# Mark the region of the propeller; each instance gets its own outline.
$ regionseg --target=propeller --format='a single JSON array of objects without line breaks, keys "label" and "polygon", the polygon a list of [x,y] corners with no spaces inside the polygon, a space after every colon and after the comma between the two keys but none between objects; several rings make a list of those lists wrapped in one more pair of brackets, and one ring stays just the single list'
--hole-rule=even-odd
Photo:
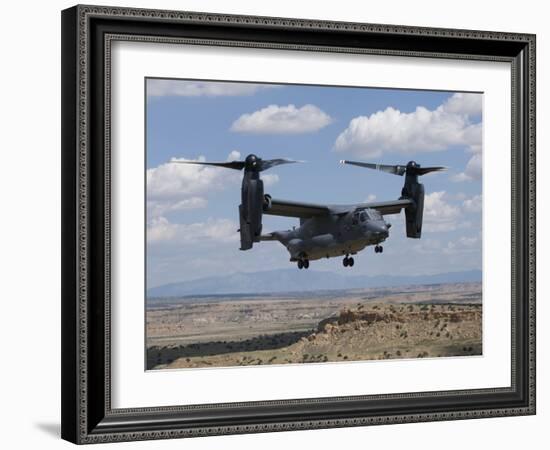
[{"label": "propeller", "polygon": [[373,169],[396,175],[403,176],[405,173],[413,175],[423,175],[432,172],[447,170],[447,167],[442,166],[422,167],[414,161],[410,161],[407,165],[389,165],[360,162],[344,160],[341,160],[340,163]]},{"label": "propeller", "polygon": [[269,202],[270,196],[264,194],[264,185],[261,179],[260,172],[276,166],[290,163],[303,162],[284,158],[272,159],[264,160],[253,154],[249,154],[243,161],[214,162],[192,161],[184,161],[172,160],[171,163],[190,164],[219,167],[237,170],[244,170],[241,188],[241,203],[239,206],[239,219],[240,227],[239,229],[241,244],[240,250],[247,250],[252,248],[254,242],[260,242],[262,230],[262,217],[265,203]]},{"label": "propeller", "polygon": [[250,171],[260,172],[279,165],[293,163],[304,162],[300,161],[283,158],[264,160],[252,154],[249,154],[244,161],[214,162],[190,161],[180,161],[174,160],[170,163],[193,164],[211,166],[227,168],[236,170],[240,170],[244,169]]}]

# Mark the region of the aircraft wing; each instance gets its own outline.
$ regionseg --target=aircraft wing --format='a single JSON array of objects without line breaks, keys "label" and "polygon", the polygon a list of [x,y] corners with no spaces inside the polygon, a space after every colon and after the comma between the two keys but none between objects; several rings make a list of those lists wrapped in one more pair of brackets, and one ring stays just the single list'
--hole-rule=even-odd
[{"label": "aircraft wing", "polygon": [[380,212],[382,215],[399,214],[403,208],[414,205],[413,200],[409,199],[401,199],[401,200],[378,202],[364,203],[355,205],[355,209],[374,209]]},{"label": "aircraft wing", "polygon": [[326,215],[331,213],[330,207],[326,205],[305,203],[285,200],[271,199],[271,203],[270,207],[264,210],[264,214],[281,216],[303,218],[310,218],[310,217]]},{"label": "aircraft wing", "polygon": [[363,203],[348,205],[329,205],[305,203],[284,200],[272,199],[271,205],[268,209],[264,210],[264,214],[290,217],[307,218],[331,214],[335,214],[342,215],[352,211],[364,209],[374,209],[379,211],[382,215],[399,214],[402,209],[414,204],[411,199],[405,199],[392,201]]}]

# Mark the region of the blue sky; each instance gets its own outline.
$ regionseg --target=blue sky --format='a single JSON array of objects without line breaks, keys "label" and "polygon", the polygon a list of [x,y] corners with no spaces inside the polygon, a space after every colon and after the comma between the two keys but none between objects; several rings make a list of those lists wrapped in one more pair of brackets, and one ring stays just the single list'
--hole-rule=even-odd
[{"label": "blue sky", "polygon": [[[443,165],[449,167],[448,172],[423,176],[427,196],[423,237],[419,241],[404,237],[404,216],[386,216],[393,226],[383,254],[377,256],[370,248],[357,255],[353,274],[385,274],[389,272],[425,274],[481,268],[481,212],[482,94],[368,88],[209,82],[204,81],[147,79],[146,162],[147,176],[147,287],[219,274],[292,267],[286,249],[277,242],[264,242],[246,252],[238,251],[238,206],[240,199],[240,173],[224,169],[168,163],[172,159],[223,161],[238,158],[254,153],[264,158],[289,157],[307,162],[273,168],[263,174],[267,192],[276,198],[326,203],[348,203],[399,198],[403,178],[337,163],[341,158],[391,164],[403,164],[412,159],[423,165]],[[295,219],[264,216],[264,232],[289,228],[298,223]],[[337,258],[313,263],[311,269],[350,273]]]}]

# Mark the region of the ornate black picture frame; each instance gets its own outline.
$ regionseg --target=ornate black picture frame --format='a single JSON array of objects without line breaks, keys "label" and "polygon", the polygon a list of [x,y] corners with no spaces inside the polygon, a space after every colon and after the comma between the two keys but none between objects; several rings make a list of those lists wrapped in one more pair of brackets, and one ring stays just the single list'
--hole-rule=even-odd
[{"label": "ornate black picture frame", "polygon": [[[90,443],[322,428],[535,414],[535,35],[525,34],[352,23],[88,6],[76,6],[62,12],[62,438],[79,444]],[[164,43],[188,42],[193,44],[327,52],[354,53],[508,62],[511,66],[512,192],[512,295],[511,386],[484,389],[268,401],[128,409],[113,409],[111,405],[110,300],[110,212],[110,44],[117,39]]]}]

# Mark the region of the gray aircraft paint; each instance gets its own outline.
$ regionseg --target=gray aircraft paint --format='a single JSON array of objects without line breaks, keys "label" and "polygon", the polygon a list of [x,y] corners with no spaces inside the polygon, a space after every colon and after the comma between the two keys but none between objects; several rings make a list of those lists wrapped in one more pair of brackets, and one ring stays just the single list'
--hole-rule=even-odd
[{"label": "gray aircraft paint", "polygon": [[[400,176],[406,175],[400,198],[392,201],[337,205],[314,204],[274,199],[268,194],[264,194],[264,186],[260,176],[261,172],[277,165],[299,162],[294,160],[282,159],[264,160],[250,153],[244,161],[218,162],[184,161],[173,161],[173,163],[207,165],[244,171],[241,190],[241,202],[239,212],[241,250],[250,250],[254,243],[262,241],[278,241],[288,249],[291,262],[296,262],[300,269],[309,267],[309,262],[323,258],[339,257],[344,256],[343,264],[350,267],[355,264],[352,256],[369,246],[374,246],[377,253],[382,252],[383,248],[380,244],[388,238],[390,225],[384,220],[383,215],[396,214],[405,209],[406,233],[409,238],[420,239],[422,230],[424,198],[424,185],[418,182],[418,177],[431,172],[445,170],[444,167],[422,167],[413,160],[405,165],[385,165],[342,160],[341,163],[377,170]],[[295,217],[300,220],[299,226],[289,230],[281,230],[262,235],[262,214]]]}]

